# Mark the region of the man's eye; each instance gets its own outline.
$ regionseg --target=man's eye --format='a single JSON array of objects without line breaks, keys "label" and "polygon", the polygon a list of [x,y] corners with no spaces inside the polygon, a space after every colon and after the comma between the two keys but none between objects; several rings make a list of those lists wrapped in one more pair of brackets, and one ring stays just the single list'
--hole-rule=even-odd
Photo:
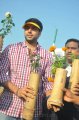
[{"label": "man's eye", "polygon": [[78,49],[76,47],[72,47],[71,49]]},{"label": "man's eye", "polygon": [[30,29],[29,25],[28,27],[27,25],[25,29],[26,30]]},{"label": "man's eye", "polygon": [[74,50],[78,48],[74,47],[69,47],[66,49],[71,49]]},{"label": "man's eye", "polygon": [[32,30],[38,30],[38,28],[34,27],[32,27]]}]

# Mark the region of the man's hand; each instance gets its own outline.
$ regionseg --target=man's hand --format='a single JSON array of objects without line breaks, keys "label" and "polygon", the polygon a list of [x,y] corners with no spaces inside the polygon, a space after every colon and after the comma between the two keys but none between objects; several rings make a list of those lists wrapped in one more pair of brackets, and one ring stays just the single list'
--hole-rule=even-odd
[{"label": "man's hand", "polygon": [[64,89],[65,93],[64,98],[65,101],[74,103],[75,104],[79,105],[79,96],[74,94],[68,89]]},{"label": "man's hand", "polygon": [[11,92],[15,94],[19,97],[24,98],[22,99],[27,100],[27,96],[29,98],[32,98],[33,99],[36,94],[35,95],[35,90],[29,86],[24,86],[23,88],[19,88],[10,81],[8,81],[4,83],[4,86],[10,90]]},{"label": "man's hand", "polygon": [[74,94],[68,89],[64,88],[64,92],[65,92],[64,96],[64,100],[68,102],[73,102],[73,100]]},{"label": "man's hand", "polygon": [[25,100],[27,100],[27,97],[33,99],[35,95],[35,93],[34,89],[28,86],[24,86],[26,87],[20,88],[18,89],[16,94],[18,95],[16,96],[23,98]]},{"label": "man's hand", "polygon": [[[52,104],[52,101],[50,101],[50,96],[47,101],[47,108],[53,110],[55,112],[60,111],[60,107],[56,105]],[[63,106],[62,104],[61,107]]]},{"label": "man's hand", "polygon": [[73,92],[74,94],[79,96],[79,83],[77,83],[73,89]]}]

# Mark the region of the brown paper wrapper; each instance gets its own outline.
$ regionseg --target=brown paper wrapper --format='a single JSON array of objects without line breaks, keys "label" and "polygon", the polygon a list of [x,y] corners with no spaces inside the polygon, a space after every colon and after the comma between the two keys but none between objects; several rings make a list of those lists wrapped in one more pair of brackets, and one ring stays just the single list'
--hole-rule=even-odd
[{"label": "brown paper wrapper", "polygon": [[3,39],[1,35],[0,37],[0,51],[2,51],[3,43]]},{"label": "brown paper wrapper", "polygon": [[70,77],[69,86],[70,89],[73,94],[74,92],[74,87],[78,82],[79,84],[79,59],[74,59],[73,63],[72,64],[72,68]]},{"label": "brown paper wrapper", "polygon": [[57,68],[55,76],[53,88],[51,94],[51,95],[48,101],[49,101],[49,104],[55,105],[61,107],[63,103],[63,88],[65,87],[66,79],[67,71],[65,69],[61,68]]},{"label": "brown paper wrapper", "polygon": [[0,96],[1,96],[4,90],[4,87],[0,86]]},{"label": "brown paper wrapper", "polygon": [[29,82],[29,86],[33,88],[35,90],[36,94],[36,96],[34,96],[34,99],[27,98],[27,100],[29,100],[29,102],[27,101],[25,102],[23,112],[23,119],[28,120],[33,120],[34,116],[35,109],[36,103],[36,99],[38,91],[40,79],[40,74],[32,72],[30,75]]}]

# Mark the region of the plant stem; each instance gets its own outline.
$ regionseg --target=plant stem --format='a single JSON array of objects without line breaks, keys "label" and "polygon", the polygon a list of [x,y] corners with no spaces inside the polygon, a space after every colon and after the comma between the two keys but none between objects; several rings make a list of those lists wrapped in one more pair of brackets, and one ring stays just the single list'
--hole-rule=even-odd
[{"label": "plant stem", "polygon": [[53,44],[55,44],[57,36],[58,30],[59,29],[56,29],[54,39]]}]

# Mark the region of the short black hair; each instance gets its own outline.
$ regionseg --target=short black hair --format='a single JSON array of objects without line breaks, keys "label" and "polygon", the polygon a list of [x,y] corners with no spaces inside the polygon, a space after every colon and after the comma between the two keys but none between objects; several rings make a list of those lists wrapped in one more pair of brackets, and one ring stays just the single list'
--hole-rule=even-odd
[{"label": "short black hair", "polygon": [[22,28],[26,28],[25,27],[28,22],[32,22],[37,24],[40,28],[39,30],[42,31],[43,27],[42,22],[36,18],[31,18],[27,20],[26,20],[24,24],[24,27]]},{"label": "short black hair", "polygon": [[70,38],[72,39],[68,39],[65,43],[65,47],[67,44],[67,43],[72,42],[76,42],[78,45],[79,48],[79,40],[74,38]]}]

